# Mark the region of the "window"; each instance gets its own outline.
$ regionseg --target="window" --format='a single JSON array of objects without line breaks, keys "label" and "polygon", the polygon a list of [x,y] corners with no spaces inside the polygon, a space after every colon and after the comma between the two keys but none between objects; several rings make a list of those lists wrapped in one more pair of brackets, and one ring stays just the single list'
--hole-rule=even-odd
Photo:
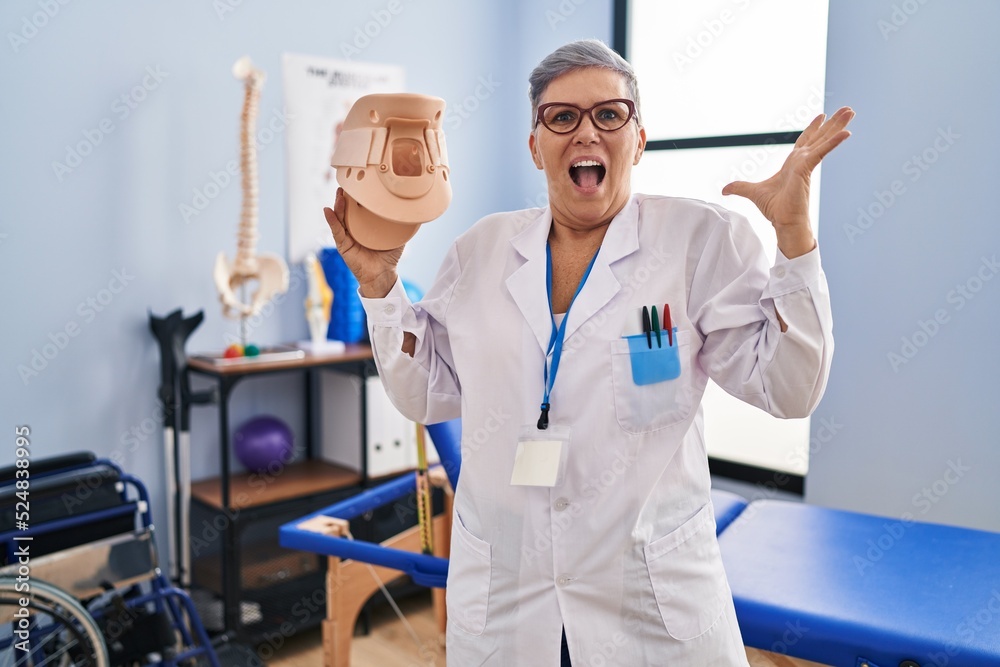
[{"label": "window", "polygon": [[[695,198],[722,205],[748,217],[773,263],[777,243],[771,225],[747,199],[721,196],[722,186],[734,180],[760,181],[778,171],[798,135],[823,108],[824,96],[828,0],[706,0],[698,3],[675,0],[615,0],[614,48],[632,63],[639,81],[643,122],[648,136],[647,152],[633,173],[633,191]],[[773,477],[775,470],[796,477],[799,490],[808,466],[809,419],[779,420],[736,400],[710,382],[704,401],[706,438],[713,469],[727,469],[748,480]],[[813,174],[810,208],[814,227],[818,226],[820,169]]]}]

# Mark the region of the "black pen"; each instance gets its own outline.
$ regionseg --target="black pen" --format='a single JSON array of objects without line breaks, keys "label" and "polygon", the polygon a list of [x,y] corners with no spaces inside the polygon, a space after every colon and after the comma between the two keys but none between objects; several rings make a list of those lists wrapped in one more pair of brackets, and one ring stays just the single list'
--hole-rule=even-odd
[{"label": "black pen", "polygon": [[642,310],[643,324],[643,332],[646,334],[648,346],[651,350],[652,346],[651,325],[648,307],[643,306]]}]

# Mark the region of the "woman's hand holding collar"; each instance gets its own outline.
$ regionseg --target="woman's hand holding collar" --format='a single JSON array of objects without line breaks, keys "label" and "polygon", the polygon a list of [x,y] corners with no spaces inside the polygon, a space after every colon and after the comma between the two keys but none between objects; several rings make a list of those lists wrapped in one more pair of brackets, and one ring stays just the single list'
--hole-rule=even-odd
[{"label": "woman's hand holding collar", "polygon": [[346,204],[342,188],[338,188],[334,209],[324,208],[324,213],[339,252],[347,265],[358,281],[361,295],[366,298],[381,298],[387,295],[397,280],[396,268],[404,246],[384,251],[371,250],[361,245],[351,236],[344,223],[344,217]]}]

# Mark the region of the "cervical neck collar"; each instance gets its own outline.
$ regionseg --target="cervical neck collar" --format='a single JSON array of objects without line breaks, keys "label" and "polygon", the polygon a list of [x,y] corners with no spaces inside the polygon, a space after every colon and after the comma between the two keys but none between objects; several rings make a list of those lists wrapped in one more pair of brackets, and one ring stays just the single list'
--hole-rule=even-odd
[{"label": "cervical neck collar", "polygon": [[422,224],[439,217],[447,208],[451,199],[448,160],[441,123],[446,103],[439,98],[415,94],[370,94],[357,100],[349,112],[336,144],[331,164],[336,168],[338,182],[345,192],[347,201],[346,225],[354,239],[370,249],[383,250],[399,247],[411,238]]}]

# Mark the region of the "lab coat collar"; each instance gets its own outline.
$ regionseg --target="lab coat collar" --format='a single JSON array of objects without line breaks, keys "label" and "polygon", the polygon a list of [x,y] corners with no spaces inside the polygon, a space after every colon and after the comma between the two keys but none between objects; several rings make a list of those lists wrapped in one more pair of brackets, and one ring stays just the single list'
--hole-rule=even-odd
[{"label": "lab coat collar", "polygon": [[[545,287],[546,261],[546,244],[552,218],[550,209],[546,206],[533,218],[529,218],[523,230],[511,239],[511,246],[526,261],[505,280],[508,290],[534,334],[543,352],[547,350],[552,328],[548,299]],[[581,326],[603,308],[622,288],[612,269],[614,263],[638,250],[638,203],[634,195],[610,224],[588,280],[571,308],[566,326],[566,341]]]}]

